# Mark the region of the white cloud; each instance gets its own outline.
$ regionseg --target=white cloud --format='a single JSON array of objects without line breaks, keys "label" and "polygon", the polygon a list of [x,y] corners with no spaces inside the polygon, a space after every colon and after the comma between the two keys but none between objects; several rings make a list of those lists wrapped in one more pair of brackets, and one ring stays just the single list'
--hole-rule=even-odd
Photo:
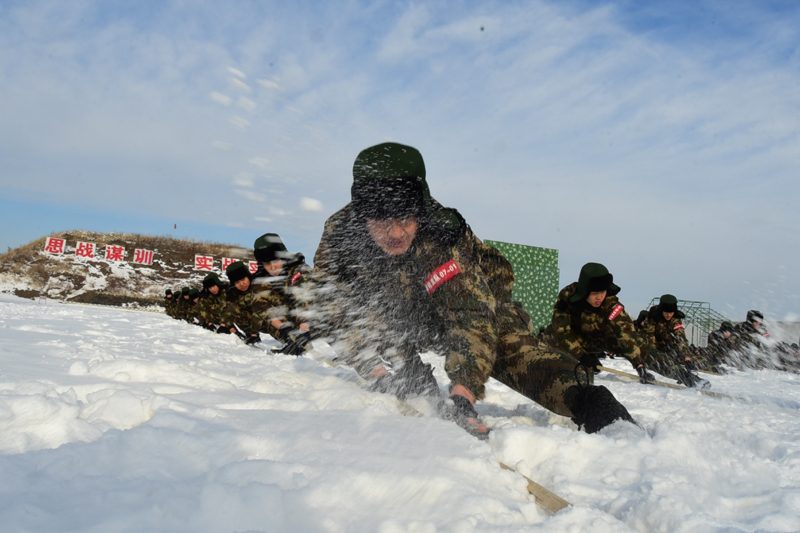
[{"label": "white cloud", "polygon": [[233,146],[231,143],[222,141],[212,141],[210,144],[211,147],[215,149],[224,151],[231,150],[229,149]]},{"label": "white cloud", "polygon": [[248,159],[248,163],[255,165],[262,169],[267,169],[269,165],[270,161],[266,158],[260,157],[255,157]]},{"label": "white cloud", "polygon": [[241,90],[251,94],[252,90],[248,85],[237,78],[231,78],[230,81],[231,85],[240,90]]},{"label": "white cloud", "polygon": [[292,215],[292,211],[288,211],[278,208],[274,207],[270,207],[270,210],[271,214],[277,217],[282,217]]},{"label": "white cloud", "polygon": [[225,106],[229,106],[232,102],[231,98],[223,94],[214,91],[209,94],[212,100]]},{"label": "white cloud", "polygon": [[251,99],[244,97],[240,97],[237,101],[237,105],[243,109],[247,111],[252,112],[256,107],[256,103]]},{"label": "white cloud", "polygon": [[268,80],[264,79],[260,79],[256,81],[258,83],[264,87],[268,89],[280,89],[280,86],[275,82]]},{"label": "white cloud", "polygon": [[256,221],[263,222],[273,222],[273,219],[268,217],[256,217],[254,218]]},{"label": "white cloud", "polygon": [[312,198],[303,197],[300,201],[300,206],[304,211],[315,212],[319,212],[323,210],[323,206],[320,201]]},{"label": "white cloud", "polygon": [[235,76],[242,79],[246,79],[246,77],[245,73],[240,70],[237,69],[232,67],[229,67],[228,71]]},{"label": "white cloud", "polygon": [[265,195],[248,190],[236,189],[235,192],[241,196],[249,200],[257,202],[262,202],[262,203],[267,201],[267,197]]},{"label": "white cloud", "polygon": [[234,179],[232,184],[243,187],[253,187],[254,183],[254,175],[251,173],[243,172],[239,173]]},{"label": "white cloud", "polygon": [[241,129],[246,129],[252,124],[248,120],[238,116],[234,116],[228,121],[233,125]]}]

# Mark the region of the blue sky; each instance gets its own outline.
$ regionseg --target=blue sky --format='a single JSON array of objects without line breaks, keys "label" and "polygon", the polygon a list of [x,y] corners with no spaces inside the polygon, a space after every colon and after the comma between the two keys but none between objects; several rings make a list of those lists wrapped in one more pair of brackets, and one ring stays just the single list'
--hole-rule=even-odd
[{"label": "blue sky", "polygon": [[312,257],[326,217],[348,202],[352,163],[361,148],[392,140],[417,147],[425,158],[432,194],[443,204],[458,208],[480,237],[559,249],[562,286],[576,279],[581,265],[593,260],[606,264],[623,290],[619,297],[634,315],[655,296],[670,292],[682,299],[705,301],[737,320],[754,307],[777,319],[800,315],[798,182],[800,105],[800,6],[793,2],[306,2],[22,2],[0,4],[0,251],[55,230],[80,229],[170,234],[178,222],[180,235],[247,245],[265,231],[279,232],[290,247]]}]

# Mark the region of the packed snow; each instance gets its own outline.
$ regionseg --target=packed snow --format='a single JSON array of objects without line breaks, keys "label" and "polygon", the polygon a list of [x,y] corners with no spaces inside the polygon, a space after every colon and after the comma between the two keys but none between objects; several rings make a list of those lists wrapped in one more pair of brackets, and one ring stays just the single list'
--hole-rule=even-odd
[{"label": "packed snow", "polygon": [[[395,398],[363,390],[352,370],[331,367],[313,358],[275,355],[245,346],[235,337],[215,334],[156,313],[73,304],[43,303],[0,295],[0,530],[7,532],[187,532],[419,532],[624,531],[783,532],[800,530],[800,385],[797,374],[766,370],[707,377],[716,391],[745,399],[712,398],[696,391],[661,388],[603,372],[596,378],[624,403],[642,427],[619,422],[592,436],[577,430],[569,420],[550,413],[494,381],[477,409],[494,430],[487,442],[478,441],[451,422],[436,418],[425,400],[410,401],[425,417],[404,416]],[[574,504],[553,516],[534,502],[523,473]],[[630,372],[629,363],[613,359],[606,365]],[[501,469],[499,461],[518,469],[518,473]],[[433,354],[425,355],[431,363],[442,362]],[[447,380],[437,367],[443,391]]]}]

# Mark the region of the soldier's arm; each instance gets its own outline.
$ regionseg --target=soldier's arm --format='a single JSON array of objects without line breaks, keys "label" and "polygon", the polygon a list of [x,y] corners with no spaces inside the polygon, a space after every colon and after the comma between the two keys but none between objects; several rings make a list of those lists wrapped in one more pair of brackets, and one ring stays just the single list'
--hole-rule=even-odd
[{"label": "soldier's arm", "polygon": [[[634,368],[636,368],[643,364],[641,353],[640,340],[637,334],[633,321],[621,305],[617,303],[610,311],[609,318],[614,328],[620,354],[630,361]],[[617,310],[617,305],[622,308]]]},{"label": "soldier's arm", "polygon": [[434,263],[440,263],[427,274],[425,287],[445,325],[446,337],[444,344],[445,352],[445,368],[454,386],[463,385],[479,400],[484,394],[484,385],[491,373],[495,361],[498,336],[496,317],[496,301],[489,287],[486,277],[479,267],[475,245],[477,239],[468,231],[457,246],[438,251]]}]

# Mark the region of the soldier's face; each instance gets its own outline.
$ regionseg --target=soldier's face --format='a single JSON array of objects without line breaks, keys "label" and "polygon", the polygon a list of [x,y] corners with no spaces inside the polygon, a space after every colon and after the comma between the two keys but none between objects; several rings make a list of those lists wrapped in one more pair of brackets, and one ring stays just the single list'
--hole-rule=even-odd
[{"label": "soldier's face", "polygon": [[211,294],[216,295],[219,293],[219,288],[217,285],[213,285],[208,289]]},{"label": "soldier's face", "polygon": [[666,321],[670,321],[673,317],[674,316],[674,312],[668,312],[664,311],[663,313],[662,311],[663,316]]},{"label": "soldier's face", "polygon": [[590,292],[590,293],[586,300],[591,306],[596,308],[601,306],[607,294],[607,291],[599,291],[597,292]]},{"label": "soldier's face", "polygon": [[263,264],[265,270],[272,276],[276,276],[280,274],[283,268],[283,259],[276,259],[269,262]]},{"label": "soldier's face", "polygon": [[723,336],[726,340],[727,339],[731,336],[731,333],[728,331],[724,331],[726,332],[723,332]]},{"label": "soldier's face", "polygon": [[402,255],[409,249],[415,237],[418,230],[418,222],[416,217],[408,217],[410,218],[380,220],[368,218],[366,222],[367,228],[370,236],[383,251],[390,255]]},{"label": "soldier's face", "polygon": [[235,282],[235,287],[239,290],[243,292],[247,291],[249,288],[250,284],[250,280],[247,276]]}]

